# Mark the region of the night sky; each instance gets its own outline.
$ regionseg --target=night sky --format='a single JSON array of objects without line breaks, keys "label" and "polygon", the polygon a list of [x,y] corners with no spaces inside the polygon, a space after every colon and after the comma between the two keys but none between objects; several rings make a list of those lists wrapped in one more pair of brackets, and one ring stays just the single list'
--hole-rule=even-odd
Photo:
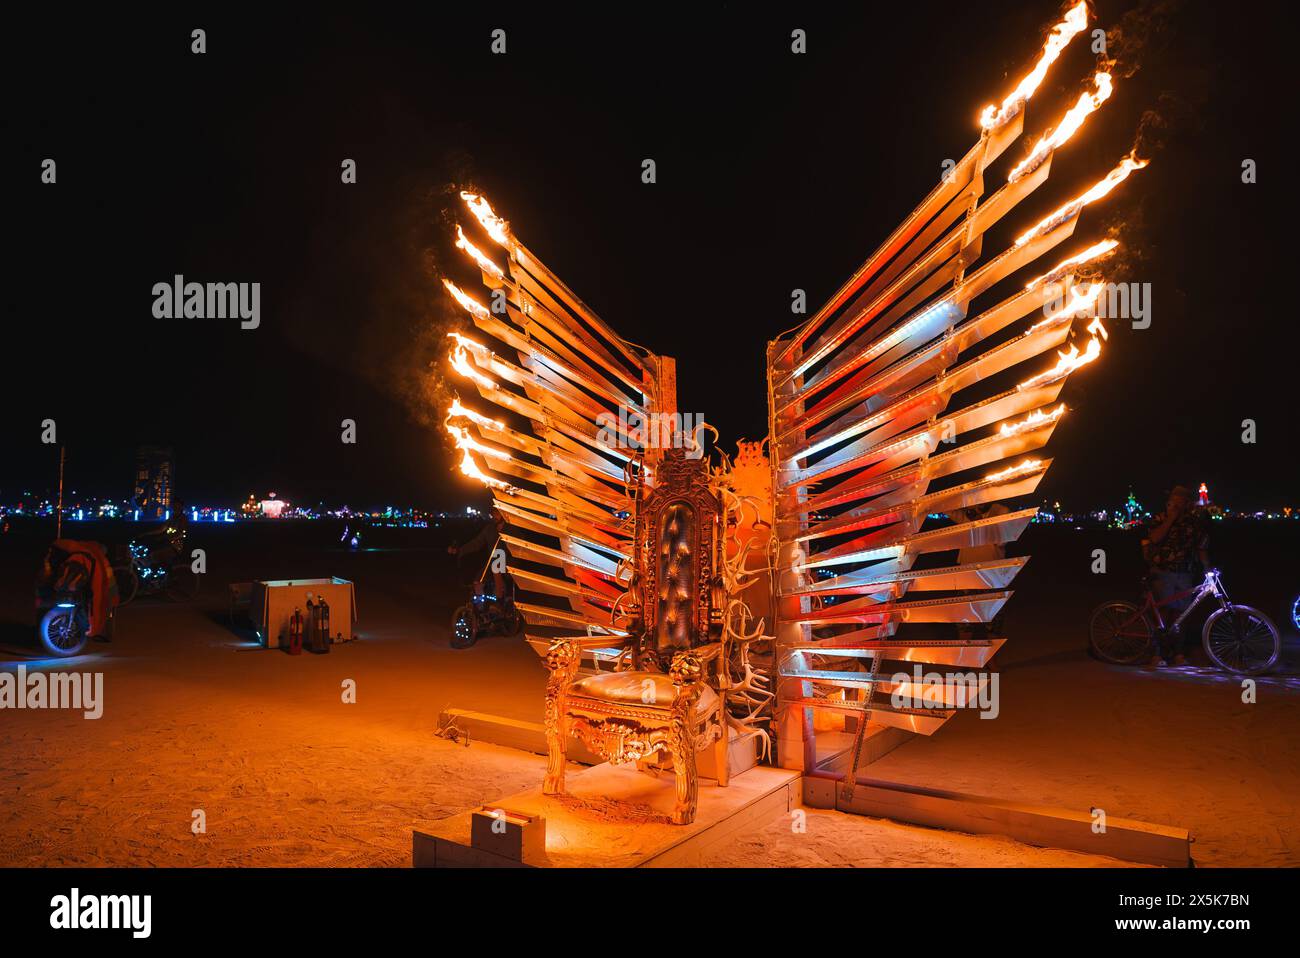
[{"label": "night sky", "polygon": [[[1036,57],[1056,3],[800,4],[758,14],[752,4],[635,5],[594,15],[406,9],[383,14],[303,12],[121,14],[72,22],[61,12],[11,24],[6,51],[9,96],[5,158],[7,252],[0,501],[54,486],[58,449],[40,444],[40,421],[52,417],[67,448],[69,487],[126,498],[138,443],[174,445],[179,493],[186,502],[236,502],[252,491],[326,503],[460,505],[485,496],[455,475],[432,396],[453,312],[439,275],[477,290],[477,274],[452,246],[461,186],[481,189],[526,244],[627,339],[679,359],[679,406],[716,424],[726,445],[765,432],[764,342],[791,325],[790,290],[806,288],[811,307],[827,298],[932,187],[946,158],[959,159],[977,139],[979,109],[1003,97]],[[1295,120],[1283,32],[1261,5],[1100,3],[1094,26],[1125,25],[1115,96],[1055,158],[1050,181],[985,239],[986,255],[1109,170],[1132,146],[1144,113],[1149,166],[1083,215],[1073,240],[1043,260],[1045,266],[1118,228],[1126,253],[1110,278],[1152,283],[1152,327],[1137,331],[1118,321],[1101,360],[1071,378],[1062,397],[1074,408],[1047,447],[1056,460],[1040,491],[1076,508],[1118,504],[1131,486],[1150,506],[1170,484],[1208,482],[1216,500],[1237,509],[1297,504],[1294,347],[1292,238],[1274,247],[1294,185],[1281,151],[1282,128]],[[262,327],[244,332],[236,320],[154,319],[151,288],[178,273],[193,281],[262,283]],[[1095,58],[1078,37],[1030,104],[1024,135],[990,174],[989,191],[1086,85]],[[341,419],[357,420],[358,444],[339,442]],[[507,30],[508,54],[490,54],[490,31]],[[792,28],[808,31],[808,54],[790,53]],[[43,158],[57,160],[57,185],[40,184]],[[207,54],[190,53],[192,28],[207,30]],[[357,161],[358,184],[340,183],[342,159]],[[1258,161],[1259,183],[1240,182],[1244,158]],[[641,160],[656,159],[658,183],[641,183]],[[1258,422],[1257,444],[1240,442],[1244,418]],[[971,315],[1007,293],[977,299]]]}]

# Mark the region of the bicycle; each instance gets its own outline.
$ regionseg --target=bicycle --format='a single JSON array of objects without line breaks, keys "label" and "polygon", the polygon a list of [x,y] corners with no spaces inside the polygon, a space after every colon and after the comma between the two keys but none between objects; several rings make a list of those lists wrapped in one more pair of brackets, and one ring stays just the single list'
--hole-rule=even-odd
[{"label": "bicycle", "polygon": [[184,534],[171,549],[156,550],[140,539],[118,548],[113,568],[119,591],[119,605],[126,606],[136,597],[163,593],[175,601],[189,601],[197,596],[199,589],[199,577],[183,557]]},{"label": "bicycle", "polygon": [[[1202,644],[1207,655],[1218,667],[1237,674],[1254,675],[1266,672],[1277,663],[1281,652],[1280,633],[1270,619],[1257,609],[1231,602],[1221,581],[1219,570],[1211,568],[1199,585],[1158,602],[1147,585],[1142,606],[1119,600],[1107,601],[1094,609],[1090,621],[1090,646],[1096,657],[1114,664],[1128,665],[1150,658],[1155,652],[1154,637],[1157,630],[1177,637],[1185,620],[1202,601],[1213,595],[1221,607],[1209,616],[1202,630]],[[1191,596],[1187,608],[1168,626],[1160,609]]]}]

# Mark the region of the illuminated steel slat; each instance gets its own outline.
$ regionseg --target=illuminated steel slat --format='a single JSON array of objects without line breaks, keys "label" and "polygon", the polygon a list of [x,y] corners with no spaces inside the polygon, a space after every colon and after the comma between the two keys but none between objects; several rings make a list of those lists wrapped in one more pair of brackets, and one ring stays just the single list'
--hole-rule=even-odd
[{"label": "illuminated steel slat", "polygon": [[[915,347],[915,343],[880,352],[878,357],[864,362],[857,374],[806,409],[799,420],[805,427],[841,411],[861,399],[872,396],[868,409],[877,408],[886,401],[881,396],[888,384],[916,381],[911,370],[926,362],[930,356],[948,356],[947,361],[1046,304],[1052,292],[1051,287],[1045,284],[1016,294],[994,307],[953,329],[895,363],[899,350]],[[933,310],[926,310],[919,316],[900,325],[897,332],[899,336],[916,327],[915,339],[922,344],[942,332],[959,313],[954,309],[951,318]],[[887,342],[897,334],[891,333],[880,341]],[[896,395],[899,389],[895,384],[889,395]],[[782,435],[783,440],[792,430],[788,429]]]},{"label": "illuminated steel slat", "polygon": [[512,490],[493,490],[494,499],[498,502],[505,502],[553,516],[561,512],[582,517],[586,521],[593,523],[608,532],[615,533],[620,531],[620,527],[609,512],[587,500],[562,501],[552,496],[517,487]]},{"label": "illuminated steel slat", "polygon": [[[546,626],[563,628],[570,627],[584,628],[589,625],[597,625],[602,624],[596,616],[587,613],[568,611],[551,607],[516,601],[516,608],[523,613],[528,623],[534,626]],[[603,624],[608,625],[607,620]]]},{"label": "illuminated steel slat", "polygon": [[[827,318],[842,307],[873,275],[898,254],[935,214],[969,186],[973,177],[995,160],[1022,133],[1023,113],[1018,113],[998,129],[983,137],[932,190],[881,246],[850,278],[839,291],[804,324],[772,357],[772,368],[777,371],[789,370],[791,354],[797,349],[804,346],[800,364],[805,368],[818,361],[806,362],[810,356],[822,357],[844,342],[843,330],[834,330],[812,339],[818,328]],[[796,368],[777,378],[774,385],[778,389],[801,372]]]},{"label": "illuminated steel slat", "polygon": [[511,508],[527,514],[536,513],[545,517],[568,523],[575,523],[575,528],[588,530],[595,541],[602,541],[606,538],[612,543],[631,543],[630,531],[608,513],[602,513],[588,501],[568,502],[526,490],[516,489],[521,495],[511,495],[503,490],[494,491],[494,503],[506,513]]},{"label": "illuminated steel slat", "polygon": [[587,525],[570,520],[563,522],[513,507],[504,503],[499,503],[498,507],[504,515],[514,520],[511,524],[531,531],[570,537],[586,542],[626,559],[631,555],[629,543],[604,534]]},{"label": "illuminated steel slat", "polygon": [[563,314],[562,309],[537,282],[531,275],[521,271],[515,272],[512,262],[512,272],[517,281],[515,285],[506,284],[507,288],[515,292],[518,312],[529,321],[545,328],[562,342],[565,336],[577,340],[581,345],[583,354],[589,357],[609,374],[616,377],[632,390],[639,392],[644,389],[644,382],[629,374],[624,367],[600,341],[578,323],[568,321]]},{"label": "illuminated steel slat", "polygon": [[[887,427],[925,399],[942,397],[944,404],[951,394],[1054,348],[1062,343],[1069,333],[1071,321],[1066,317],[1034,325],[1017,337],[996,346],[894,400],[882,409],[863,418],[853,419],[854,412],[849,413],[829,426],[806,446],[790,452],[787,460],[803,459],[867,432]],[[783,488],[815,482],[841,471],[843,466],[853,463],[863,451],[847,446],[800,470],[791,470],[793,477],[782,482]]]},{"label": "illuminated steel slat", "polygon": [[946,711],[962,707],[973,701],[975,696],[987,685],[987,677],[977,677],[973,686],[959,687],[954,684],[931,685],[919,684],[911,680],[896,682],[884,677],[870,678],[867,673],[846,671],[795,668],[781,671],[781,677],[804,679],[825,685],[851,689],[874,689],[878,695],[892,696],[896,693],[905,701],[911,702],[913,708],[919,703],[925,707]]},{"label": "illuminated steel slat", "polygon": [[843,603],[796,616],[795,621],[814,626],[852,623],[871,624],[892,621],[898,623],[980,623],[991,621],[1013,593],[1003,592],[977,594],[970,596],[900,602],[880,603],[866,607],[845,609]]},{"label": "illuminated steel slat", "polygon": [[986,560],[974,563],[932,569],[876,574],[873,569],[863,569],[780,593],[784,596],[839,594],[868,594],[890,591],[901,593],[911,590],[922,591],[949,591],[983,589],[1005,589],[1027,562],[1027,557]]},{"label": "illuminated steel slat", "polygon": [[475,324],[482,330],[523,354],[547,363],[554,370],[595,393],[617,406],[624,406],[644,413],[644,407],[625,392],[612,386],[603,376],[583,368],[586,364],[567,362],[553,351],[536,341],[528,339],[523,333],[492,316],[475,313],[472,317]]},{"label": "illuminated steel slat", "polygon": [[869,707],[853,701],[812,697],[800,697],[784,700],[783,706],[794,708],[808,707],[854,715],[861,715],[869,712],[872,724],[896,727],[928,736],[934,733],[956,714],[956,710],[932,709],[896,709],[888,704],[888,699],[883,702],[873,701]]},{"label": "illuminated steel slat", "polygon": [[611,595],[594,591],[567,580],[546,576],[514,566],[507,565],[507,571],[518,580],[524,581],[528,590],[565,598],[577,598],[593,604],[611,605],[621,592],[620,590],[610,590],[616,594]]},{"label": "illuminated steel slat", "polygon": [[[992,223],[986,218],[978,232],[973,231],[976,219],[964,231],[956,230],[946,243],[902,277],[867,309],[857,314],[846,327],[846,335],[854,335],[876,317],[880,317],[864,335],[875,338],[876,330],[885,331],[908,310],[919,306],[937,286],[932,279],[942,277],[942,271],[907,295],[903,292],[920,278],[915,273],[924,273],[935,267],[931,259],[956,255],[956,244],[962,243],[960,267],[967,266],[978,253],[982,230]],[[1071,236],[1078,217],[1077,210],[1026,242],[1012,246],[967,277],[956,283],[948,294],[921,308],[921,312],[948,308],[949,312],[964,311],[965,304],[1011,274],[1039,257]],[[805,396],[822,388],[856,368],[863,350],[847,353],[841,360],[809,379],[795,394]],[[804,359],[802,368],[810,368],[814,363]],[[1040,183],[1043,177],[1035,176],[1033,185]]]},{"label": "illuminated steel slat", "polygon": [[610,327],[539,260],[521,244],[516,241],[513,250],[515,258],[521,267],[544,282],[557,298],[592,327],[604,335],[633,366],[648,376],[653,376],[654,370],[647,365],[644,358],[635,353]]},{"label": "illuminated steel slat", "polygon": [[838,554],[832,557],[819,554],[807,558],[802,566],[806,569],[892,558],[908,553],[919,554],[1014,541],[1038,510],[1034,508],[1027,509],[915,534],[903,536],[879,545]]},{"label": "illuminated steel slat", "polygon": [[[858,486],[854,492],[841,497],[842,505],[870,497],[870,503],[849,510],[831,519],[813,520],[805,532],[789,534],[792,541],[803,542],[851,531],[877,524],[874,520],[878,514],[912,502],[914,514],[948,512],[955,508],[953,491],[975,490],[989,480],[980,480],[925,495],[921,486],[926,482],[1030,452],[1045,445],[1059,418],[1049,418],[1033,427],[1010,434],[995,434],[937,456],[932,456],[913,466],[904,467],[879,477],[872,483]],[[1034,491],[1030,488],[1018,487],[1014,490],[1001,489],[998,499]],[[983,496],[966,500],[964,506],[994,500]],[[1038,475],[1047,470],[1044,464]]]},{"label": "illuminated steel slat", "polygon": [[861,449],[853,461],[854,467],[861,466],[862,470],[794,505],[789,515],[799,515],[852,501],[861,487],[874,485],[889,470],[922,457],[937,448],[945,436],[954,437],[998,422],[1008,422],[1038,407],[1045,408],[1056,400],[1064,381],[1064,378],[1027,390],[1008,390],[923,425],[892,436]]},{"label": "illuminated steel slat", "polygon": [[982,668],[1005,643],[1006,639],[934,640],[914,640],[910,642],[896,642],[891,639],[844,645],[840,644],[841,638],[836,638],[806,643],[795,643],[785,647],[786,654],[799,653],[829,658],[879,658],[886,660],[968,668]]},{"label": "illuminated steel slat", "polygon": [[539,545],[504,533],[501,538],[510,548],[513,554],[526,559],[560,567],[575,566],[614,579],[619,579],[617,564],[610,560],[598,557],[580,555],[581,549],[576,544],[571,547],[572,552],[566,552]]},{"label": "illuminated steel slat", "polygon": [[1000,473],[909,500],[898,506],[867,507],[847,513],[838,519],[813,525],[811,529],[795,537],[793,541],[802,542],[861,529],[888,526],[884,538],[875,534],[843,543],[815,554],[817,560],[845,555],[869,544],[874,546],[894,541],[904,533],[902,529],[918,528],[928,514],[948,512],[1033,492],[1051,461],[1029,460],[1021,466],[1009,468],[1007,476]]}]

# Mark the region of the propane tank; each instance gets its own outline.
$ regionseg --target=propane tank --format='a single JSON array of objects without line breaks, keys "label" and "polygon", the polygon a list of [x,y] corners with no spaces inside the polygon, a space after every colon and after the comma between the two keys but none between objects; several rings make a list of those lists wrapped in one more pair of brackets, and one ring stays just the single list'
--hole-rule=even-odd
[{"label": "propane tank", "polygon": [[319,600],[317,607],[319,619],[320,629],[319,634],[321,645],[320,651],[326,653],[330,652],[331,639],[330,632],[330,614],[329,606],[323,596]]},{"label": "propane tank", "polygon": [[289,622],[289,655],[300,655],[302,651],[303,629],[303,616],[300,609],[295,608]]},{"label": "propane tank", "polygon": [[319,619],[316,605],[313,599],[309,596],[306,602],[305,633],[305,642],[308,650],[314,653],[318,651],[317,647],[318,623]]},{"label": "propane tank", "polygon": [[328,653],[330,644],[329,623],[329,603],[325,601],[324,595],[321,595],[320,607],[321,613],[321,642],[325,647],[324,651]]}]

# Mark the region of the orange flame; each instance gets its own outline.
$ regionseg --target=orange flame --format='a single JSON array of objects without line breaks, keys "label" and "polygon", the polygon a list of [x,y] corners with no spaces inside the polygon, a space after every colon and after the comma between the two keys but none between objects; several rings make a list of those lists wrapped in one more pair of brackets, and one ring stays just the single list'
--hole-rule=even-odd
[{"label": "orange flame", "polygon": [[455,332],[448,332],[448,336],[456,340],[456,345],[449,357],[452,366],[459,374],[481,386],[490,389],[496,389],[496,383],[489,377],[480,372],[469,360],[469,351],[473,350],[477,356],[486,351],[486,347]]},{"label": "orange flame", "polygon": [[475,317],[488,318],[490,314],[488,309],[464,292],[451,281],[443,279],[444,285],[461,306]]},{"label": "orange flame", "polygon": [[1001,104],[1000,108],[994,105],[987,106],[981,114],[981,125],[986,130],[991,130],[1003,124],[1018,112],[1034,93],[1045,77],[1047,72],[1073,37],[1085,28],[1088,14],[1086,0],[1080,0],[1049,33],[1038,62]]},{"label": "orange flame", "polygon": [[1065,316],[1073,317],[1085,313],[1090,313],[1100,296],[1104,291],[1104,285],[1100,283],[1086,285],[1081,289],[1076,286],[1071,286],[1069,290],[1070,299],[1062,306],[1047,315],[1047,321],[1052,321]]},{"label": "orange flame", "polygon": [[496,263],[484,254],[466,238],[461,227],[458,223],[456,227],[457,235],[456,247],[465,251],[471,256],[483,271],[499,279],[504,278],[504,272]]},{"label": "orange flame", "polygon": [[1054,211],[1029,230],[1017,237],[1014,245],[1019,246],[1031,239],[1046,232],[1053,227],[1067,219],[1086,205],[1104,197],[1129,177],[1130,173],[1148,166],[1149,161],[1136,159],[1132,152],[1122,159],[1116,167],[1084,193]]},{"label": "orange flame", "polygon": [[988,482],[997,481],[1017,475],[1034,471],[1042,465],[1042,461],[1038,459],[1029,459],[1009,468],[987,475],[983,481]]},{"label": "orange flame", "polygon": [[458,399],[444,421],[444,426],[452,437],[457,447],[463,454],[458,468],[466,476],[481,482],[492,488],[507,490],[513,488],[510,484],[489,475],[480,470],[471,453],[475,451],[489,457],[506,460],[510,459],[509,454],[495,448],[484,445],[473,439],[467,428],[455,424],[451,420],[457,416],[455,410],[459,404]]},{"label": "orange flame", "polygon": [[1008,182],[1014,182],[1026,173],[1038,167],[1049,153],[1067,141],[1083,124],[1087,117],[1097,110],[1110,96],[1113,88],[1111,74],[1100,72],[1094,76],[1096,92],[1083,92],[1076,103],[1065,115],[1055,129],[1044,135],[1033,148],[1028,157],[1013,169],[1008,177]]},{"label": "orange flame", "polygon": [[1067,409],[1063,402],[1054,410],[1049,413],[1044,413],[1039,410],[1035,410],[1024,419],[1017,423],[1003,423],[1000,427],[1000,435],[1004,437],[1013,436],[1047,422],[1054,421],[1060,418]]},{"label": "orange flame", "polygon": [[507,248],[510,244],[507,222],[495,214],[484,197],[465,191],[461,191],[460,195],[483,228],[493,240]]},{"label": "orange flame", "polygon": [[[1017,386],[1017,390],[1024,390],[1047,384],[1066,377],[1075,370],[1094,361],[1101,353],[1101,341],[1094,332],[1082,353],[1076,345],[1072,344],[1067,352],[1058,351],[1059,360],[1053,368],[1024,381]],[[1093,332],[1093,326],[1089,325],[1089,331]]]},{"label": "orange flame", "polygon": [[504,424],[498,420],[494,420],[463,405],[457,396],[453,401],[448,414],[448,418],[466,418],[483,428],[498,430],[504,429]]},{"label": "orange flame", "polygon": [[1036,278],[1026,285],[1026,290],[1032,289],[1044,281],[1056,278],[1071,267],[1085,263],[1109,253],[1119,245],[1117,240],[1107,239],[1099,242],[1077,254],[1064,260],[1048,272]]}]

